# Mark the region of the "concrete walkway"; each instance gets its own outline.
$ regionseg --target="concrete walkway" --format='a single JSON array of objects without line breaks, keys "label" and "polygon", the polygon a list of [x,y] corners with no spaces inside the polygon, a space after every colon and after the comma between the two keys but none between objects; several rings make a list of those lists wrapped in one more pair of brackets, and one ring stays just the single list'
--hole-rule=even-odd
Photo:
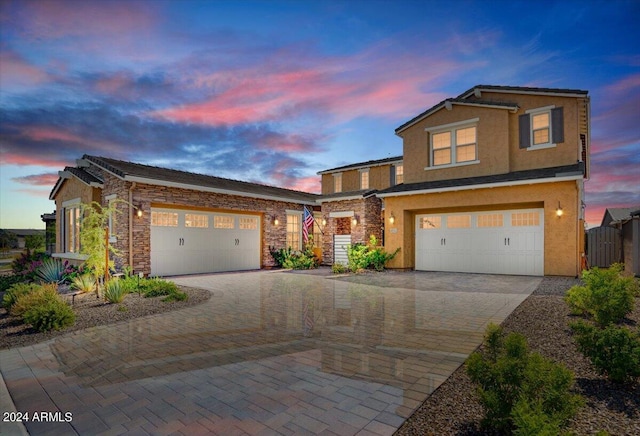
[{"label": "concrete walkway", "polygon": [[[30,420],[24,424],[31,435],[210,434],[263,434],[390,435],[481,343],[486,324],[499,323],[535,289],[542,278],[462,274],[409,272],[337,277],[276,271],[259,271],[174,278],[175,283],[211,290],[212,298],[203,305],[108,326],[81,330],[38,345],[0,351],[0,370],[17,411],[29,413]],[[2,423],[2,434],[11,434],[14,430]],[[36,411],[40,420],[32,420]]]}]

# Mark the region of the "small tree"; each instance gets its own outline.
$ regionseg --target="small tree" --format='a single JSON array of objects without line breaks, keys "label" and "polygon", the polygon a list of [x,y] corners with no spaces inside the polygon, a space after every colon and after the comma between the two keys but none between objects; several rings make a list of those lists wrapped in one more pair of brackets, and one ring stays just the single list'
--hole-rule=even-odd
[{"label": "small tree", "polygon": [[36,251],[37,250],[44,250],[45,246],[45,234],[35,234],[31,235],[25,235],[25,248]]},{"label": "small tree", "polygon": [[83,217],[80,230],[80,238],[81,246],[80,253],[88,256],[85,262],[86,267],[90,270],[96,279],[103,277],[107,271],[106,268],[111,268],[113,265],[113,260],[109,259],[109,263],[107,267],[105,259],[107,249],[112,256],[119,256],[119,251],[106,241],[106,230],[111,216],[114,220],[118,211],[116,207],[118,203],[123,202],[118,200],[110,202],[109,206],[102,206],[96,202],[89,204],[83,204],[81,207]]}]

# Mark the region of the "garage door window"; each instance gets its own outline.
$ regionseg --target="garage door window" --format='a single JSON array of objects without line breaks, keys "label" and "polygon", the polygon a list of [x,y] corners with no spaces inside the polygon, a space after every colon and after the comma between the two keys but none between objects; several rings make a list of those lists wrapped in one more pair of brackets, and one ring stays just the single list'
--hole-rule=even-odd
[{"label": "garage door window", "polygon": [[423,229],[437,229],[441,228],[441,217],[439,216],[428,216],[426,217],[421,217],[420,220],[420,228]]},{"label": "garage door window", "polygon": [[503,214],[495,214],[479,214],[477,217],[477,227],[503,227]]},{"label": "garage door window", "polygon": [[242,230],[257,230],[258,228],[258,219],[255,217],[243,217],[239,218],[239,228]]},{"label": "garage door window", "polygon": [[221,229],[234,229],[235,227],[234,217],[229,216],[225,216],[217,215],[215,216],[214,217],[214,228]]},{"label": "garage door window", "polygon": [[152,211],[151,216],[151,225],[161,227],[178,227],[178,213],[164,212]]},{"label": "garage door window", "polygon": [[198,228],[209,228],[209,223],[208,216],[203,214],[185,214],[185,227]]},{"label": "garage door window", "polygon": [[540,217],[538,212],[525,212],[521,213],[512,213],[511,226],[539,226],[539,219]]},{"label": "garage door window", "polygon": [[447,218],[447,228],[471,228],[471,215],[452,215]]}]

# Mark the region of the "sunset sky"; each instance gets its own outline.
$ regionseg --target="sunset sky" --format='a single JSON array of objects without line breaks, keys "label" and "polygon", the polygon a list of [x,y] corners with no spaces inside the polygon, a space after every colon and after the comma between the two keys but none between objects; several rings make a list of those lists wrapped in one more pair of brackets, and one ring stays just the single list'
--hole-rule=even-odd
[{"label": "sunset sky", "polygon": [[402,154],[402,140],[393,134],[396,127],[445,98],[456,96],[477,84],[588,89],[592,108],[591,179],[586,183],[587,225],[599,225],[605,207],[640,206],[640,1],[371,1],[163,1],[159,0],[107,1],[0,1],[0,228],[45,228],[39,216],[56,208],[48,197],[60,171],[85,153],[319,193],[318,171],[350,163]]}]

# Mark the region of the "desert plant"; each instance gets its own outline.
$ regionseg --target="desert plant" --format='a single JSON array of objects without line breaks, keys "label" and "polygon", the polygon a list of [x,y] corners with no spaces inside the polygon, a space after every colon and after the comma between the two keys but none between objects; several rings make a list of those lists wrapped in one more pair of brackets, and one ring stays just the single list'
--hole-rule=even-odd
[{"label": "desert plant", "polygon": [[55,300],[60,298],[58,293],[56,284],[48,284],[36,287],[32,291],[18,297],[11,308],[10,313],[12,316],[22,317],[24,313],[33,307],[45,304],[46,302]]},{"label": "desert plant", "polygon": [[580,351],[588,357],[601,374],[606,374],[610,380],[620,383],[628,382],[640,376],[640,332],[634,332],[627,328],[611,325],[602,329],[581,320],[570,324]]},{"label": "desert plant", "polygon": [[143,294],[148,298],[160,296],[165,296],[178,291],[178,287],[175,283],[164,280],[157,278],[151,278],[140,282],[140,287]]},{"label": "desert plant", "polygon": [[615,264],[607,269],[601,269],[596,267],[584,272],[582,276],[585,286],[574,286],[567,293],[565,299],[574,314],[591,316],[597,324],[603,327],[619,322],[634,309],[634,296],[636,292],[637,284],[632,277],[623,277],[621,273],[623,269],[623,264]]},{"label": "desert plant", "polygon": [[96,285],[96,281],[94,277],[90,274],[87,273],[82,275],[76,276],[72,281],[71,288],[84,293],[87,293],[95,290]]},{"label": "desert plant", "polygon": [[106,282],[103,293],[104,295],[104,299],[110,303],[118,303],[122,302],[127,293],[126,289],[122,286],[119,279],[114,278]]},{"label": "desert plant", "polygon": [[64,278],[64,272],[65,268],[63,264],[60,259],[54,258],[49,258],[44,260],[42,264],[36,271],[36,275],[42,282],[47,283],[54,283],[59,284],[63,282]]},{"label": "desert plant", "polygon": [[19,297],[30,293],[41,288],[41,286],[37,284],[31,283],[16,283],[11,286],[5,293],[3,297],[2,306],[9,312]]},{"label": "desert plant", "polygon": [[35,330],[42,332],[52,330],[60,330],[74,324],[75,320],[75,314],[72,308],[65,302],[58,298],[52,300],[48,300],[41,304],[30,307],[23,315],[23,320],[27,323],[32,325]]},{"label": "desert plant", "polygon": [[525,428],[534,428],[550,430],[563,425],[573,416],[582,402],[580,397],[570,392],[573,382],[573,374],[563,366],[553,363],[539,354],[529,352],[525,337],[516,333],[505,336],[501,327],[489,325],[485,335],[484,351],[472,354],[467,362],[467,371],[472,381],[479,385],[477,392],[481,403],[486,411],[482,425],[504,433],[514,432],[526,435]]}]

